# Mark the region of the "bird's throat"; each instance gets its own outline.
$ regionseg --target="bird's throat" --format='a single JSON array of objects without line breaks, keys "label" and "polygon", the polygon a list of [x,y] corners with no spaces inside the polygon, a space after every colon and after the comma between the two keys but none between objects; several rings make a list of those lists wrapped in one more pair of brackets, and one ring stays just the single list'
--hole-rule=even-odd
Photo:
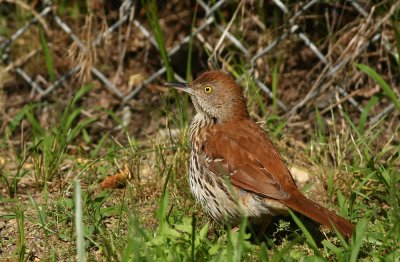
[{"label": "bird's throat", "polygon": [[[217,117],[212,115],[211,113],[204,109],[196,99],[196,98],[192,96],[191,98],[197,114],[196,117],[199,118],[204,119],[205,122],[210,122],[215,124],[218,122],[218,118]],[[198,115],[200,116],[197,116]]]}]

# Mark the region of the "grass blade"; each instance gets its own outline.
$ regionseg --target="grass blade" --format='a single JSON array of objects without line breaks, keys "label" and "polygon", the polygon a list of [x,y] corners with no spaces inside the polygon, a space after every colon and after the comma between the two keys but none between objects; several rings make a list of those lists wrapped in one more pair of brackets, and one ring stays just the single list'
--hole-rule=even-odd
[{"label": "grass blade", "polygon": [[359,120],[358,129],[361,134],[363,134],[365,130],[366,122],[368,115],[370,111],[379,101],[378,97],[373,95],[366,105],[363,110]]},{"label": "grass blade", "polygon": [[381,87],[385,94],[393,103],[398,111],[400,112],[400,101],[392,89],[389,85],[375,70],[368,66],[364,64],[356,64],[356,67],[368,75]]},{"label": "grass blade", "polygon": [[15,213],[15,217],[17,222],[18,236],[17,247],[18,261],[25,261],[25,253],[26,249],[25,238],[25,234],[24,223],[25,215],[23,211],[20,207],[17,207]]},{"label": "grass blade", "polygon": [[195,23],[197,16],[198,6],[198,2],[196,2],[195,6],[194,13],[192,21],[191,30],[188,46],[188,56],[187,61],[186,76],[186,80],[191,80],[192,72],[192,55],[193,43],[193,39],[194,35],[193,34],[195,27]]},{"label": "grass blade", "polygon": [[167,80],[169,81],[173,81],[174,79],[172,67],[171,67],[168,55],[166,48],[164,39],[159,22],[158,9],[157,5],[157,1],[153,0],[147,1],[142,0],[142,3],[145,9],[145,14],[146,12],[147,19],[153,31],[154,36],[162,59],[165,67],[166,67],[167,76]]},{"label": "grass blade", "polygon": [[362,218],[358,223],[353,237],[354,242],[353,243],[351,252],[350,257],[350,262],[354,262],[358,260],[357,259],[363,240],[367,227],[368,221],[366,218]]},{"label": "grass blade", "polygon": [[277,95],[278,77],[278,66],[277,63],[274,67],[272,78],[272,84],[273,102],[273,106],[274,112],[276,115],[278,110],[277,101]]},{"label": "grass blade", "polygon": [[301,230],[305,236],[308,244],[314,251],[317,255],[320,255],[320,253],[318,249],[318,247],[315,241],[308,230],[306,228],[302,222],[300,220],[294,213],[292,210],[288,209],[289,212],[294,221],[298,226]]},{"label": "grass blade", "polygon": [[83,215],[81,197],[81,189],[79,180],[75,180],[74,183],[74,189],[75,215],[75,219],[76,237],[77,259],[77,261],[81,262],[85,261],[85,253],[84,255],[85,249],[84,235],[83,222]]},{"label": "grass blade", "polygon": [[55,73],[53,60],[48,43],[48,42],[42,29],[40,30],[39,31],[39,35],[40,41],[42,48],[44,54],[45,62],[47,69],[51,82],[55,82],[56,78]]},{"label": "grass blade", "polygon": [[195,246],[196,228],[196,217],[194,213],[192,215],[192,226],[191,243],[191,260],[194,262],[195,260]]}]

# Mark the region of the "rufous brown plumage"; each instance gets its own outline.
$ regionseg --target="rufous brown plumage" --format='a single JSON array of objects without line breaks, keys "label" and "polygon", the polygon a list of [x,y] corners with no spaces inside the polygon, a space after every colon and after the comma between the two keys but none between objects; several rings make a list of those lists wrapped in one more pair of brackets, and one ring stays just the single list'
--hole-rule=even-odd
[{"label": "rufous brown plumage", "polygon": [[164,84],[189,93],[197,113],[191,123],[190,130],[191,153],[189,174],[190,178],[190,187],[197,201],[201,202],[206,211],[216,220],[223,223],[238,224],[243,216],[249,217],[250,222],[259,223],[270,220],[271,216],[286,214],[288,207],[330,228],[336,228],[342,235],[351,236],[355,226],[344,218],[325,208],[304,196],[298,189],[289,171],[283,161],[279,153],[262,128],[250,119],[240,86],[230,76],[218,71],[211,71],[204,73],[190,84],[178,82]]}]

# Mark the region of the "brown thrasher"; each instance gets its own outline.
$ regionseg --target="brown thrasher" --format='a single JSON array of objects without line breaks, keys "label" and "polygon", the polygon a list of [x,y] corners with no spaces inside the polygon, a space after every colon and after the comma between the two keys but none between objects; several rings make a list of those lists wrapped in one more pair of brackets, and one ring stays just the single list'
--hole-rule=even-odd
[{"label": "brown thrasher", "polygon": [[355,226],[344,218],[332,212],[304,196],[298,189],[289,171],[285,165],[278,151],[268,137],[265,131],[256,123],[250,119],[240,86],[230,77],[220,71],[211,71],[204,73],[190,84],[178,82],[165,83],[164,85],[189,93],[197,113],[191,123],[190,128],[191,155],[190,160],[190,188],[196,199],[216,221],[236,225],[240,223],[242,217],[248,217],[251,223],[269,223],[272,216],[288,213],[286,209],[290,208],[332,229],[336,228],[342,235],[351,236]]}]

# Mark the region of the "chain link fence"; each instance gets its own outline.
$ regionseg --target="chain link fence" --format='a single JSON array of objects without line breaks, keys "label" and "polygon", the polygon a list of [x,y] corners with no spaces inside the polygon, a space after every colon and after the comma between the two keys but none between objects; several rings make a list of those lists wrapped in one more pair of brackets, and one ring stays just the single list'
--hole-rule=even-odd
[{"label": "chain link fence", "polygon": [[[285,89],[278,86],[278,99],[277,104],[281,112],[291,118],[311,101],[325,100],[328,89],[336,97],[323,108],[327,111],[344,103],[362,113],[365,108],[365,101],[356,97],[369,80],[359,72],[348,73],[349,67],[356,63],[363,63],[371,51],[384,53],[384,59],[399,58],[393,36],[387,26],[391,18],[398,8],[399,2],[393,2],[386,13],[378,13],[379,5],[374,6],[368,1],[358,1],[330,2],[314,0],[288,4],[284,1],[277,0],[266,2],[243,1],[234,3],[223,0],[209,1],[198,0],[188,5],[194,6],[198,9],[193,28],[187,25],[185,30],[181,30],[167,41],[168,56],[172,59],[193,41],[193,45],[200,46],[208,55],[208,66],[218,64],[228,71],[230,62],[224,52],[229,48],[246,66],[244,75],[236,76],[240,82],[246,74],[260,90],[272,98],[271,84],[267,76],[272,75],[268,59],[277,60],[276,53],[289,52],[298,52],[306,54],[306,59],[311,59],[310,73],[305,73],[309,87],[300,89],[297,96],[288,102],[284,95]],[[85,70],[89,71],[90,78],[97,79],[110,95],[119,100],[123,105],[135,97],[147,86],[154,82],[161,82],[167,68],[159,61],[150,61],[146,57],[141,61],[146,74],[138,82],[131,78],[129,83],[118,81],[118,77],[109,73],[113,71],[121,75],[126,67],[126,53],[133,41],[139,41],[144,49],[158,48],[155,36],[149,26],[145,16],[141,15],[142,4],[138,1],[124,0],[114,7],[118,15],[112,19],[107,18],[108,6],[104,2],[102,17],[109,23],[108,27],[86,38],[83,28],[75,20],[61,14],[59,7],[51,1],[44,1],[42,6],[33,8],[20,1],[0,1],[4,11],[14,5],[29,12],[32,18],[9,35],[0,35],[0,50],[3,74],[11,75],[29,87],[31,96],[45,99],[56,91],[74,83],[74,79]],[[100,62],[95,60],[89,65],[77,59],[75,63],[66,63],[66,50],[52,50],[61,44],[69,48],[74,44],[76,53],[89,57],[94,52],[99,52],[106,41],[113,42],[111,49],[118,49],[118,67],[105,68]],[[327,23],[324,27],[332,26],[332,31],[326,33],[327,39],[318,39],[306,29],[313,16],[325,17]],[[38,55],[46,52],[45,47],[49,48],[53,54],[51,62],[58,64],[53,77],[48,71],[33,70]],[[267,15],[279,17],[283,24],[276,26],[272,33],[259,19],[259,8],[264,8]],[[379,110],[369,117],[370,124],[374,124],[384,116],[393,112],[394,104],[383,100]],[[29,42],[31,31],[43,30],[45,36],[58,35],[43,45],[34,45]],[[340,11],[349,14],[355,20],[346,23],[335,31],[334,26],[328,23],[340,23],[341,15]],[[159,10],[161,27],[165,31],[163,14],[161,5]],[[290,69],[281,68],[282,77],[290,77]],[[243,29],[238,21],[256,28],[256,30]],[[92,32],[99,28],[102,22],[92,22]],[[179,72],[174,75],[178,81],[184,81],[185,76]],[[188,13],[192,18],[194,10],[180,10]],[[253,33],[252,37],[247,36],[247,32]],[[339,41],[343,42],[338,50]],[[323,13],[314,13],[322,9]],[[172,15],[180,17],[178,12]]]}]

